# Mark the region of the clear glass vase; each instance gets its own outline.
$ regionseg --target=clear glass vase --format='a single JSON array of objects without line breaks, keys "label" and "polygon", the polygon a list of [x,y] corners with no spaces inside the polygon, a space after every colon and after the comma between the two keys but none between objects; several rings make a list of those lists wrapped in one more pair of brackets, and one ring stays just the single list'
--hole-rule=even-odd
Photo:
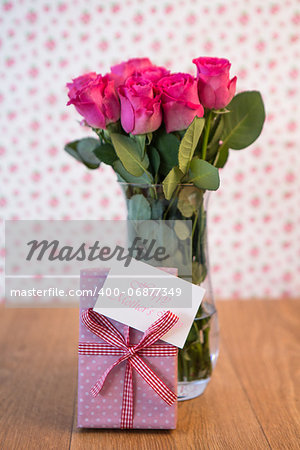
[{"label": "clear glass vase", "polygon": [[[209,265],[207,238],[207,212],[209,193],[201,190],[192,185],[179,185],[169,201],[165,197],[162,185],[151,185],[120,183],[124,192],[127,203],[129,220],[191,220],[192,249],[191,254],[192,282],[203,287],[205,291],[205,296],[198,311],[183,349],[179,349],[178,358],[178,401],[186,400],[202,395],[210,379],[218,357],[219,343],[219,333],[218,318],[213,296]],[[137,207],[142,203],[132,201],[142,195],[147,202],[147,208]]]}]

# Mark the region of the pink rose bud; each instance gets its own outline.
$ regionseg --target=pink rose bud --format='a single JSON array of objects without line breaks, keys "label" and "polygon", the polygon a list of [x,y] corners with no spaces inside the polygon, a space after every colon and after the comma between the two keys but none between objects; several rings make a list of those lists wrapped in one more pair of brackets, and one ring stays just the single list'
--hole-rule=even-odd
[{"label": "pink rose bud", "polygon": [[118,91],[121,103],[121,123],[123,128],[127,133],[138,134],[143,134],[152,132],[159,128],[162,120],[161,101],[161,95],[160,93],[151,81],[139,76],[134,76],[127,79],[126,83],[118,88]]},{"label": "pink rose bud", "polygon": [[162,92],[162,99],[165,125],[167,133],[174,131],[183,130],[189,127],[195,116],[202,117],[205,111],[199,101],[197,86],[197,82],[191,75],[184,73],[176,73],[163,78],[157,83]]},{"label": "pink rose bud", "polygon": [[110,78],[115,81],[116,89],[120,85],[125,83],[128,78],[133,75],[139,75],[141,70],[148,68],[153,66],[151,62],[148,58],[134,58],[111,67],[111,73],[109,74]]},{"label": "pink rose bud", "polygon": [[68,83],[67,86],[69,90],[68,95],[70,99],[68,105],[73,104],[78,112],[82,115],[89,126],[97,128],[105,129],[108,124],[117,121],[120,117],[120,103],[114,85],[114,81],[110,80],[108,76],[103,76],[93,73],[89,73],[73,80],[72,83]]},{"label": "pink rose bud", "polygon": [[229,77],[229,72],[231,65],[227,59],[208,57],[201,57],[193,60],[193,62],[197,67],[198,89],[200,100],[204,107],[211,109],[221,109],[227,106],[232,99],[235,93],[237,76],[230,80]]}]

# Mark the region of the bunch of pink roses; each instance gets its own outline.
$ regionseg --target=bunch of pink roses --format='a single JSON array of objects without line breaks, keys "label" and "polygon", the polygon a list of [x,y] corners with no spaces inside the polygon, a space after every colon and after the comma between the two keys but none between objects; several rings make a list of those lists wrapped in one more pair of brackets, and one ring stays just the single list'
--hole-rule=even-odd
[{"label": "bunch of pink roses", "polygon": [[219,186],[219,169],[225,165],[229,155],[229,149],[239,150],[250,145],[260,135],[265,117],[263,103],[259,92],[245,92],[235,95],[237,77],[229,78],[230,62],[223,58],[200,57],[193,60],[197,68],[197,77],[185,73],[172,73],[164,67],[154,66],[148,58],[137,58],[112,66],[110,72],[104,76],[91,72],[74,79],[71,83],[67,84],[69,101],[84,118],[83,123],[91,127],[98,135],[98,139],[86,138],[67,144],[64,150],[91,169],[96,169],[102,163],[111,165],[120,180],[130,183],[162,184],[165,197],[169,201],[179,184],[189,184],[200,190],[216,190]]},{"label": "bunch of pink roses", "polygon": [[111,123],[121,119],[122,128],[128,133],[135,135],[153,132],[159,128],[163,122],[168,133],[187,129],[195,117],[203,117],[204,107],[217,110],[226,107],[233,97],[235,92],[237,78],[229,79],[230,64],[228,60],[216,58],[201,57],[193,60],[197,67],[197,78],[185,73],[177,73],[171,74],[166,68],[153,65],[148,58],[133,59],[111,67],[111,73],[102,76],[92,72],[74,79],[72,83],[68,83],[69,93],[69,104],[73,104],[89,126],[104,129]]},{"label": "bunch of pink roses", "polygon": [[[237,77],[229,77],[230,63],[226,58],[201,58],[193,59],[197,67],[197,77],[184,73],[171,73],[166,68],[153,65],[148,58],[132,59],[112,67],[110,72],[104,76],[90,73],[77,78],[67,85],[69,89],[69,101],[84,118],[84,124],[91,126],[98,139],[89,137],[69,143],[64,147],[68,153],[91,169],[96,169],[103,163],[110,165],[117,175],[125,194],[128,208],[128,219],[133,222],[129,235],[131,240],[136,236],[143,236],[149,243],[154,235],[167,247],[172,259],[170,266],[178,268],[178,275],[200,285],[207,277],[208,270],[206,254],[206,214],[203,195],[206,190],[216,190],[219,186],[219,171],[227,161],[230,149],[239,150],[248,146],[257,139],[262,129],[265,117],[263,101],[259,92],[247,91],[235,95]],[[179,380],[183,382],[202,379],[208,381],[212,371],[212,365],[209,339],[212,309],[201,305],[184,347],[179,353],[178,366]],[[160,225],[160,221],[167,221],[167,231],[162,231]],[[190,262],[190,275],[186,278]],[[187,221],[193,224],[190,231]]]}]

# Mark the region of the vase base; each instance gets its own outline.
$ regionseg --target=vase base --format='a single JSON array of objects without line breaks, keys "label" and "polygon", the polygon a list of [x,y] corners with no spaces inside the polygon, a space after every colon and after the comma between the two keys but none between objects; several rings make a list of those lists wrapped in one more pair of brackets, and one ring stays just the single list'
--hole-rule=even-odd
[{"label": "vase base", "polygon": [[178,382],[178,391],[177,400],[180,401],[190,400],[203,394],[210,380],[210,378],[199,380],[184,382]]}]

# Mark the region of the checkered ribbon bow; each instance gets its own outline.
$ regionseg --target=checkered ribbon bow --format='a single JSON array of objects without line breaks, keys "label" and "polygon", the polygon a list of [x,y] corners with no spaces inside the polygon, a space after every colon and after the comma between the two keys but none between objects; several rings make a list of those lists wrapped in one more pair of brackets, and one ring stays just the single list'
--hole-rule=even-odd
[{"label": "checkered ribbon bow", "polygon": [[134,368],[151,387],[168,405],[172,405],[177,399],[176,394],[167,387],[165,383],[161,380],[141,358],[143,356],[173,356],[177,354],[177,348],[168,344],[155,344],[163,336],[176,324],[179,319],[176,315],[168,311],[147,329],[138,344],[132,346],[129,342],[129,327],[126,328],[125,337],[116,329],[106,317],[97,313],[91,307],[83,312],[81,317],[84,324],[91,332],[107,343],[79,342],[79,355],[111,355],[120,356],[102,375],[91,389],[91,393],[95,397],[99,394],[110,371],[121,362],[126,361],[126,365],[121,416],[121,428],[133,428],[133,388],[132,369]]}]

